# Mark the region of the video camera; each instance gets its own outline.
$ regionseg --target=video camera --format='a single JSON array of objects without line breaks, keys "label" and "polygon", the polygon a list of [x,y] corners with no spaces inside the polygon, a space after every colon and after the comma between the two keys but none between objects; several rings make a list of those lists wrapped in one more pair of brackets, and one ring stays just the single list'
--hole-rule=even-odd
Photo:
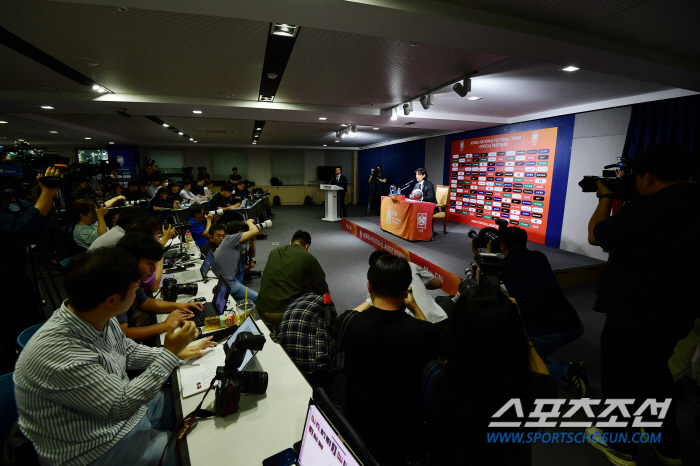
[{"label": "video camera", "polygon": [[474,229],[470,229],[468,233],[468,237],[474,240],[474,248],[485,248],[490,242],[498,239],[501,231],[508,227],[508,221],[501,218],[495,218],[494,222],[498,225],[498,229],[490,227],[484,228],[477,233]]},{"label": "video camera", "polygon": [[3,191],[10,191],[21,197],[32,194],[32,190],[37,183],[36,175],[42,175],[38,181],[48,188],[59,188],[63,183],[60,177],[47,177],[43,176],[47,167],[54,166],[62,171],[66,169],[70,161],[68,157],[59,156],[55,151],[46,151],[42,149],[32,148],[30,143],[23,141],[15,141],[15,158],[0,163],[0,177],[2,177]]},{"label": "video camera", "polygon": [[175,302],[180,294],[185,295],[196,295],[198,292],[198,287],[197,283],[178,284],[176,279],[172,278],[166,278],[163,280],[162,291],[162,296],[164,301]]},{"label": "video camera", "polygon": [[[582,180],[578,183],[583,192],[595,192],[598,190],[597,181],[599,181],[613,192],[615,198],[625,200],[629,200],[639,196],[635,183],[636,177],[631,172],[631,168],[630,159],[625,157],[618,157],[618,162],[614,164],[603,166],[602,177],[594,176],[584,176]],[[622,170],[626,173],[621,177],[617,177],[616,172],[617,168]]]},{"label": "video camera", "polygon": [[221,366],[217,368],[215,380],[221,381],[216,390],[215,399],[215,415],[222,417],[238,412],[241,393],[258,394],[265,394],[268,384],[268,373],[260,371],[239,371],[247,350],[258,351],[262,350],[265,343],[265,338],[261,333],[242,332],[237,335],[236,339],[227,353],[225,366]]}]

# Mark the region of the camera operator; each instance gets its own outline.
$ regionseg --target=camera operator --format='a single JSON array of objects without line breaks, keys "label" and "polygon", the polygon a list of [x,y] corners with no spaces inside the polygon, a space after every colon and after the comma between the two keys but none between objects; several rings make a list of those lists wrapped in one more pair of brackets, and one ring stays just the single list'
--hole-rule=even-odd
[{"label": "camera operator", "polygon": [[206,213],[202,204],[196,203],[187,208],[190,215],[190,223],[191,225],[190,232],[195,243],[200,250],[211,238],[211,234],[210,229],[211,225],[217,221],[219,217],[210,213]]},{"label": "camera operator", "polygon": [[121,238],[126,234],[125,230],[127,226],[138,218],[147,215],[143,211],[137,208],[127,208],[119,213],[115,222],[115,226],[105,233],[95,239],[89,247],[88,250],[93,250],[102,247],[112,246],[116,245]]},{"label": "camera operator", "polygon": [[[670,144],[659,144],[646,149],[632,159],[632,170],[637,190],[641,196],[627,202],[616,215],[610,216],[614,193],[599,180],[597,195],[599,203],[588,224],[588,242],[610,252],[594,309],[607,315],[601,338],[601,379],[604,398],[635,398],[635,406],[629,408],[631,413],[647,398],[665,399],[674,397],[674,386],[668,363],[677,341],[687,336],[697,315],[697,295],[691,288],[699,282],[698,262],[700,235],[696,210],[700,197],[697,184],[693,180],[693,159],[686,149]],[[648,432],[662,432],[661,443],[654,445],[658,454],[674,462],[680,457],[678,446],[680,434],[676,421],[676,405],[673,401],[661,428],[644,428]],[[605,455],[629,460],[636,452],[636,443],[609,443]],[[682,254],[660,246],[660,240],[686,246]],[[673,228],[660,239],[659,230],[669,227]],[[615,433],[623,431],[632,435],[632,429],[614,429]]]},{"label": "camera operator", "polygon": [[105,216],[108,212],[108,207],[111,207],[118,202],[126,198],[120,195],[107,201],[102,205],[98,207],[93,200],[85,199],[78,199],[71,204],[71,211],[77,222],[73,231],[73,237],[77,245],[86,249],[100,236],[109,231],[105,221]]},{"label": "camera operator", "polygon": [[[230,295],[237,301],[245,299],[247,294],[247,299],[256,302],[259,294],[243,285],[243,278],[245,271],[245,264],[242,260],[245,250],[250,248],[255,252],[254,239],[261,231],[252,218],[246,222],[234,221],[228,223],[225,230],[226,234],[221,244],[214,253],[214,261],[212,268],[216,275],[224,279],[231,287]],[[253,242],[252,246],[247,247],[246,244],[249,240]]]},{"label": "camera operator", "polygon": [[370,205],[377,206],[378,211],[381,206],[381,196],[388,193],[387,180],[386,175],[382,174],[382,165],[377,165],[371,169],[371,173],[368,182],[370,184],[373,186],[372,192],[373,192]]},{"label": "camera operator", "polygon": [[[15,342],[18,334],[32,324],[39,323],[40,308],[39,301],[35,298],[36,292],[25,269],[27,261],[27,246],[40,230],[53,207],[52,203],[59,188],[47,188],[39,181],[40,194],[34,205],[25,205],[18,213],[8,210],[0,210],[0,247],[3,267],[0,267],[0,281],[4,290],[8,291],[3,298],[3,323],[0,327],[0,367],[3,373],[12,371],[16,357]],[[45,177],[59,177],[59,170],[55,168],[46,168]]]},{"label": "camera operator", "polygon": [[[169,329],[175,321],[178,325],[193,317],[195,312],[202,312],[203,306],[200,302],[186,303],[176,303],[147,297],[140,286],[136,291],[135,299],[132,305],[124,312],[116,316],[122,329],[127,337],[138,342],[142,342],[157,336]],[[119,241],[116,247],[126,252],[138,261],[141,282],[147,281],[156,271],[157,262],[163,258],[163,248],[154,237],[144,233],[130,232]],[[139,327],[136,326],[136,310],[146,313],[155,314],[169,313],[168,318],[163,322],[151,325]]]},{"label": "camera operator", "polygon": [[[515,299],[521,312],[523,322],[527,333],[540,357],[544,360],[553,352],[582,335],[584,328],[575,309],[564,295],[546,256],[541,252],[527,249],[527,232],[519,227],[507,227],[499,233],[500,248],[505,257],[501,260],[500,277],[510,297]],[[585,365],[581,361],[574,363],[547,363],[552,380],[564,379],[580,398],[586,395],[587,378]]]}]

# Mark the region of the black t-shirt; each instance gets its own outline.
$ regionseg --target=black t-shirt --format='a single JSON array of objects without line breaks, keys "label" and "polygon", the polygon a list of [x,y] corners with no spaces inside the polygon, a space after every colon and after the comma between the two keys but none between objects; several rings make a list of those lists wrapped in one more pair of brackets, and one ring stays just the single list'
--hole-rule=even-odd
[{"label": "black t-shirt", "polygon": [[240,174],[232,175],[234,174],[230,175],[229,182],[234,183],[235,183],[242,180],[242,178]]},{"label": "black t-shirt", "polygon": [[210,206],[214,209],[225,207],[229,204],[233,205],[234,203],[231,197],[225,197],[219,192],[212,196],[212,198],[209,202]]},{"label": "black t-shirt", "polygon": [[204,196],[204,188],[198,184],[197,183],[193,183],[191,187],[190,191],[192,194]]},{"label": "black t-shirt", "polygon": [[581,324],[577,312],[565,297],[546,257],[542,252],[525,249],[512,250],[502,261],[500,276],[510,296],[517,301],[527,333],[533,336],[541,336],[554,334],[578,328]]},{"label": "black t-shirt", "polygon": [[384,465],[419,455],[425,450],[426,445],[422,429],[421,401],[422,371],[427,363],[442,353],[441,331],[432,323],[415,319],[401,310],[387,311],[372,307],[364,312],[348,311],[339,320],[337,328],[343,331],[343,323],[348,322],[342,334],[341,348],[345,353],[346,397],[346,415],[377,461]]},{"label": "black t-shirt", "polygon": [[[498,443],[488,445],[484,430],[488,425],[477,426],[474,420],[460,420],[457,415],[457,399],[462,400],[465,393],[457,386],[439,361],[435,360],[427,364],[423,373],[424,389],[422,406],[425,419],[426,433],[429,443],[428,466],[458,465],[521,466],[531,465],[531,445],[524,443],[519,445]],[[529,390],[532,398],[557,398],[557,387],[548,375],[533,373],[532,383],[530,387],[513,387],[512,397],[521,399],[526,414],[531,411],[531,407],[524,398]],[[515,433],[533,431],[537,429],[524,430],[501,428],[492,428],[487,432],[500,433],[511,432]],[[485,384],[481,374],[473,374],[473,384]],[[488,400],[479,399],[481,403],[503,406],[508,399],[494,403],[487,403]],[[465,450],[464,454],[471,455],[472,462],[460,457],[460,449]],[[501,418],[500,421],[521,421],[514,418]],[[511,463],[507,461],[505,453],[509,454]],[[506,416],[514,412],[511,408]]]},{"label": "black t-shirt", "polygon": [[233,198],[236,203],[240,202],[244,198],[246,197],[246,192],[245,194],[244,190],[239,190],[237,187],[233,192],[231,197]]},{"label": "black t-shirt", "polygon": [[700,281],[699,266],[700,225],[696,211],[700,196],[697,183],[682,183],[669,186],[652,195],[639,197],[625,204],[617,214],[597,224],[594,229],[594,236],[599,245],[611,253],[603,276],[594,310],[607,314],[608,322],[638,338],[667,338],[675,341],[687,336],[698,310],[697,294],[692,287]]}]

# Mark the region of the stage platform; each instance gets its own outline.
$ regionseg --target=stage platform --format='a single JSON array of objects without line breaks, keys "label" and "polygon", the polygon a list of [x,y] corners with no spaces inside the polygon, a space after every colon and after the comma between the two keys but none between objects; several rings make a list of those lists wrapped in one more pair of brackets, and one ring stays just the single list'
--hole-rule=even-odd
[{"label": "stage platform", "polygon": [[[472,228],[478,232],[479,228],[457,223],[448,222],[448,231],[446,235],[442,234],[442,222],[433,225],[435,241],[425,242],[420,241],[414,242],[405,240],[381,229],[379,215],[369,217],[349,217],[347,220],[397,245],[435,265],[463,279],[465,269],[473,260],[474,256],[471,250],[471,240],[468,236],[468,232]],[[606,263],[597,259],[528,241],[528,249],[540,251],[546,255],[562,288],[591,284],[599,281]]]}]

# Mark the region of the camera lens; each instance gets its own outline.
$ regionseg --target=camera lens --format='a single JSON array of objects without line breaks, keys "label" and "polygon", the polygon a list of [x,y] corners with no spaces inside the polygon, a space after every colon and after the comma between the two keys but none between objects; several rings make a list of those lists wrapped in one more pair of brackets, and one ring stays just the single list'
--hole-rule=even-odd
[{"label": "camera lens", "polygon": [[178,290],[181,294],[186,295],[196,295],[198,291],[198,285],[195,283],[189,283],[191,284],[186,284],[178,285]]},{"label": "camera lens", "polygon": [[265,393],[268,385],[268,372],[263,372],[244,371],[239,373],[240,380],[242,388],[241,393],[260,394]]}]

